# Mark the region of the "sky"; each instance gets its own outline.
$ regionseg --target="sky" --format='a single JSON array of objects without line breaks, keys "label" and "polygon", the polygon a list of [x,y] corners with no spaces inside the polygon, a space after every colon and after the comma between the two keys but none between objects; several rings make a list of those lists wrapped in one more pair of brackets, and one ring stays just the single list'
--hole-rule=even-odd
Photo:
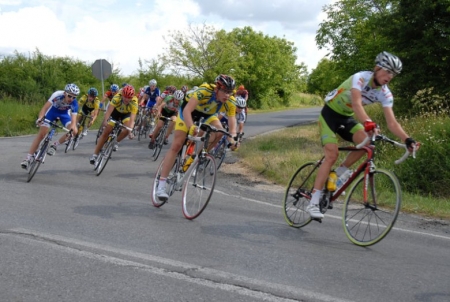
[{"label": "sky", "polygon": [[305,63],[310,71],[317,66],[318,62],[326,55],[327,51],[318,49],[315,42],[315,37],[319,24],[326,18],[321,7],[335,1],[331,0],[211,0],[33,0],[0,0],[0,56],[11,55],[16,51],[23,54],[30,54],[37,49],[46,56],[69,57],[91,64],[98,59],[105,59],[112,64],[114,68],[119,68],[123,77],[137,73],[139,66],[138,60],[149,61],[166,52],[166,38],[175,31],[187,32],[188,26],[212,26],[218,30],[223,29],[228,32],[235,28],[251,27],[255,31],[271,37],[277,37],[292,41],[297,49],[297,61]]}]

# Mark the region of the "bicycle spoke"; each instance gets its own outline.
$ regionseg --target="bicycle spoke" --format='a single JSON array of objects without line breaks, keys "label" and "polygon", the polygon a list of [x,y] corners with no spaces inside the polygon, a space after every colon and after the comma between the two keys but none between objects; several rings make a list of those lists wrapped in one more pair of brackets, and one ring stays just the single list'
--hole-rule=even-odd
[{"label": "bicycle spoke", "polygon": [[[182,208],[184,216],[188,219],[194,219],[200,215],[204,210],[209,202],[214,190],[217,169],[215,161],[212,156],[206,155],[205,157],[193,162],[188,170],[187,179],[185,182],[183,189],[183,206]],[[206,167],[213,167],[214,173],[210,173],[211,170]]]},{"label": "bicycle spoke", "polygon": [[364,202],[364,179],[362,174],[355,182],[355,184],[351,189],[345,201],[343,218],[344,228],[345,232],[350,241],[357,245],[364,246],[370,246],[380,241],[389,233],[393,226],[400,210],[401,200],[401,192],[399,183],[395,175],[388,171],[383,169],[378,169],[370,176],[369,183],[368,201]]},{"label": "bicycle spoke", "polygon": [[311,193],[317,173],[316,162],[309,162],[299,168],[292,177],[286,190],[283,202],[283,207],[285,220],[290,226],[300,228],[310,223],[311,219],[309,213],[305,210],[309,203]]}]

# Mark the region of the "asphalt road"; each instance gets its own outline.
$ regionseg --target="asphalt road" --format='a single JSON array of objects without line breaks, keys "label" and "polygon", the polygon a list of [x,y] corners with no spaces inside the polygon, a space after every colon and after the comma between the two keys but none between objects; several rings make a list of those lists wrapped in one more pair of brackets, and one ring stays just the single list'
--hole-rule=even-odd
[{"label": "asphalt road", "polygon": [[[146,141],[125,140],[99,177],[95,175],[88,160],[94,149],[94,135],[92,131],[80,144],[77,150],[65,154],[61,149],[43,165],[30,183],[26,183],[26,173],[19,166],[32,140],[31,136],[0,139],[2,154],[0,158],[0,301],[408,301],[450,301],[450,221],[432,220],[401,214],[395,228],[383,241],[369,248],[361,248],[350,243],[343,232],[340,211],[336,208],[327,212],[323,224],[313,223],[302,229],[290,228],[284,221],[281,206],[284,190],[272,184],[246,178],[242,175],[219,173],[213,199],[203,214],[194,221],[185,220],[181,211],[180,194],[176,193],[161,209],[153,207],[150,200],[151,187],[155,171],[163,156],[156,162],[151,161]],[[245,131],[246,137],[317,119],[318,109],[250,115]],[[232,158],[227,158],[225,166],[240,165]]]}]

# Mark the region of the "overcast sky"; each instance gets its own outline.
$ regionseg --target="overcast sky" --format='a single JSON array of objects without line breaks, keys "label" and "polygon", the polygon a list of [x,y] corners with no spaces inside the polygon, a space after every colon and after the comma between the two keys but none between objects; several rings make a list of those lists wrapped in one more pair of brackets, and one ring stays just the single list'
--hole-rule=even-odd
[{"label": "overcast sky", "polygon": [[262,32],[266,35],[280,37],[292,41],[297,49],[298,62],[304,62],[310,71],[326,55],[326,50],[319,51],[315,43],[315,35],[319,24],[325,16],[322,12],[322,6],[335,1],[332,0],[208,0],[34,0],[0,0],[0,55],[10,55],[16,50],[21,53],[31,53],[37,48],[46,56],[66,56],[92,64],[97,59],[105,59],[121,70],[123,75],[130,75],[137,72],[139,59],[146,60],[157,59],[158,54],[164,53],[164,36],[175,30],[184,31],[189,24],[198,25],[206,24],[229,31],[237,27],[251,26],[255,32]]}]

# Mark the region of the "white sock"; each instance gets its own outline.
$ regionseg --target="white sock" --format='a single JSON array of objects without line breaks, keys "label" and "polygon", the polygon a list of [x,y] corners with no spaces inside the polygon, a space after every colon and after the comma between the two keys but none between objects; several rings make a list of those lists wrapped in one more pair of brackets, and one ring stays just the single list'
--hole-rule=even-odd
[{"label": "white sock", "polygon": [[312,195],[312,197],[310,201],[310,205],[318,205],[320,201],[321,193],[322,195],[322,190],[320,190],[314,189]]},{"label": "white sock", "polygon": [[165,188],[166,184],[166,178],[160,178],[158,185],[158,189]]},{"label": "white sock", "polygon": [[26,158],[27,160],[32,159],[30,158],[34,155],[30,154],[27,154]]}]

